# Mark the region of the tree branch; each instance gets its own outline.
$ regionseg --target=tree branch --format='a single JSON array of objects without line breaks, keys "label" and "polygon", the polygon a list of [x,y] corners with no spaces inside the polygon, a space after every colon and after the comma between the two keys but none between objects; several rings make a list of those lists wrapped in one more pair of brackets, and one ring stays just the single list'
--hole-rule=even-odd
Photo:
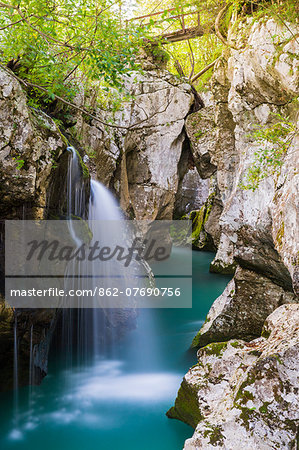
[{"label": "tree branch", "polygon": [[181,65],[179,60],[175,58],[174,65],[178,73],[181,77],[185,77],[185,74],[183,69]]},{"label": "tree branch", "polygon": [[231,5],[233,3],[229,2],[220,10],[216,18],[214,28],[215,26],[215,31],[217,36],[221,41],[223,44],[231,48],[238,50],[237,48],[228,43],[229,42],[225,39],[220,31],[220,21],[223,15]]},{"label": "tree branch", "polygon": [[188,39],[188,44],[190,51],[191,58],[190,59],[191,67],[191,71],[189,75],[188,79],[191,80],[194,74],[195,64],[195,59],[192,47],[190,42]]},{"label": "tree branch", "polygon": [[[76,50],[76,48],[75,47],[71,45],[56,39],[52,36],[42,31],[34,26],[26,17],[26,16],[21,10],[18,6],[9,5],[9,4],[0,3],[0,8],[4,8],[11,9],[15,10],[21,17],[24,22],[32,29],[42,37],[49,44],[48,40],[49,40],[56,43],[57,45],[66,47],[72,49],[72,50]],[[86,48],[82,48],[82,50],[91,50],[87,48]]]},{"label": "tree branch", "polygon": [[205,73],[216,64],[216,62],[221,58],[219,57],[211,63],[209,64],[205,67],[191,79],[191,83],[193,83]]},{"label": "tree branch", "polygon": [[21,18],[21,19],[15,22],[9,24],[0,28],[0,31],[2,31],[15,25],[19,23],[24,21],[25,20]]},{"label": "tree branch", "polygon": [[[103,121],[97,117],[93,115],[83,108],[80,107],[74,104],[55,94],[52,95],[54,95],[54,99],[56,99],[60,101],[64,104],[82,113],[87,115],[93,119],[106,126],[119,129],[129,129],[132,127],[126,127],[118,125],[109,124],[108,122]],[[0,63],[0,68],[1,68],[7,73],[18,81],[26,87],[36,88],[37,89],[48,94],[49,94],[49,90],[39,85],[26,81],[19,77],[15,74],[7,69],[6,67],[1,64]]]},{"label": "tree branch", "polygon": [[[157,111],[151,115],[144,119],[134,124],[129,126],[115,125],[104,121],[100,119],[83,108],[76,105],[53,93],[54,99],[58,100],[64,104],[86,115],[105,126],[112,128],[118,129],[131,130],[140,129],[138,126],[146,122],[147,122],[155,116],[162,113],[166,111],[171,102],[170,100],[167,105],[161,110]],[[7,73],[14,78],[20,83],[26,87],[33,88],[37,89],[48,94],[49,94],[48,89],[38,85],[30,82],[26,80],[26,81],[19,77],[14,73],[0,63],[0,67]]]}]

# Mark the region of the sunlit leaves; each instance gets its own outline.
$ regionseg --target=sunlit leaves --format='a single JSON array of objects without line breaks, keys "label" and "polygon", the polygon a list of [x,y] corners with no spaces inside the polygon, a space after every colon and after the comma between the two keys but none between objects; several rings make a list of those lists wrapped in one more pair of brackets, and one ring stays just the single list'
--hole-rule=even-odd
[{"label": "sunlit leaves", "polygon": [[[170,44],[164,45],[164,49],[171,57],[167,68],[174,73],[178,75],[177,68],[178,62],[186,77],[191,77],[215,60],[221,54],[223,45],[215,35],[213,29],[216,16],[222,4],[217,0],[192,0],[188,1],[178,0],[143,0],[138,3],[139,7],[137,15],[150,14],[160,11],[164,11],[162,15],[158,16],[154,16],[150,19],[143,19],[143,23],[148,23],[152,34],[170,33],[176,31],[181,30],[183,25],[181,15],[183,13],[195,12],[197,13],[184,16],[184,25],[186,29],[198,26],[198,11],[200,16],[200,25],[203,26],[206,32],[204,36],[195,38],[189,41],[183,41]],[[197,82],[198,89],[203,89],[208,81],[212,73],[212,68],[202,76]],[[173,16],[179,16],[173,20]],[[174,9],[170,11],[167,9]]]},{"label": "sunlit leaves", "polygon": [[74,85],[77,81],[87,83],[94,80],[99,80],[111,86],[121,87],[123,75],[137,68],[136,58],[142,33],[140,29],[134,30],[129,41],[127,37],[127,31],[120,27],[120,19],[115,13],[114,2],[110,0],[12,0],[9,7],[0,6],[0,25],[1,59],[3,64],[11,60],[19,60],[16,70],[17,74],[25,79],[49,89],[49,98],[53,93],[68,97],[75,95],[73,89],[68,88],[70,83]]},{"label": "sunlit leaves", "polygon": [[245,182],[239,185],[242,189],[255,191],[259,186],[260,182],[266,178],[279,175],[286,154],[295,136],[298,135],[298,130],[295,124],[280,114],[276,114],[272,117],[276,120],[272,125],[256,129],[251,135],[260,146],[258,150],[254,153],[254,161],[247,173]]}]

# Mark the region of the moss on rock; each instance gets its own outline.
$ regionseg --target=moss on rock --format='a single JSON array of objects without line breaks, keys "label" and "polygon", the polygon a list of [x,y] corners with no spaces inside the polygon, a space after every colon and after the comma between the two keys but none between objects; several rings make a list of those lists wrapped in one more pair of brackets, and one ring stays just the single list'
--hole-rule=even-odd
[{"label": "moss on rock", "polygon": [[224,442],[225,437],[224,436],[222,433],[223,429],[220,425],[211,425],[211,428],[207,428],[204,432],[203,435],[205,438],[209,438],[209,443],[214,446],[218,445],[222,445]]},{"label": "moss on rock", "polygon": [[217,343],[212,343],[202,348],[201,351],[208,355],[210,355],[221,356],[224,350],[227,348],[228,342],[221,342]]},{"label": "moss on rock", "polygon": [[168,418],[172,418],[180,420],[195,428],[202,419],[202,415],[198,405],[197,398],[197,388],[187,383],[184,378],[180,387],[174,406],[168,410],[166,414]]},{"label": "moss on rock", "polygon": [[90,174],[88,169],[86,165],[83,161],[83,160],[78,150],[76,148],[75,150],[78,157],[80,167],[81,167],[83,178],[86,179],[90,178]]},{"label": "moss on rock", "polygon": [[205,213],[205,206],[201,206],[203,207],[200,210],[196,211],[192,211],[190,214],[190,219],[192,222],[192,245],[194,246],[198,246],[200,241],[201,234],[204,221]]}]

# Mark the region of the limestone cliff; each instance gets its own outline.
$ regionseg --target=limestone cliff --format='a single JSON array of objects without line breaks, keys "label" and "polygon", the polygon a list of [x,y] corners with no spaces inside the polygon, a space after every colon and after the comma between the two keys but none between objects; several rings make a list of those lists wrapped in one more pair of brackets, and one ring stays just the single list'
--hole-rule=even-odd
[{"label": "limestone cliff", "polygon": [[[295,123],[297,111],[298,79],[298,41],[294,25],[281,26],[271,19],[253,23],[248,19],[245,29],[229,37],[239,49],[227,49],[216,64],[210,92],[202,96],[206,107],[194,112],[194,94],[189,84],[147,61],[143,74],[135,74],[125,82],[131,98],[114,114],[97,108],[94,114],[100,120],[90,119],[78,112],[71,122],[76,124],[70,131],[85,153],[84,157],[98,179],[111,188],[119,198],[123,209],[133,218],[149,220],[179,218],[190,213],[194,223],[194,247],[218,250],[211,267],[212,271],[232,274],[233,278],[211,309],[205,324],[193,341],[193,346],[199,348],[198,362],[185,376],[174,407],[169,412],[169,416],[184,420],[196,429],[194,437],[186,442],[185,449],[214,448],[239,449],[235,434],[242,436],[243,448],[294,448],[298,424],[295,370],[298,364],[297,298],[299,280],[298,269],[298,141],[293,136],[285,154],[279,173],[263,178],[256,190],[244,189],[248,172],[261,148],[253,134],[256,129],[266,129],[274,123],[277,113]],[[8,72],[0,71],[1,126],[0,175],[1,218],[44,218],[63,210],[67,156],[66,143],[53,121],[46,114],[28,107],[23,89]],[[28,363],[29,332],[33,325],[36,371],[42,375],[46,370],[49,340],[56,318],[55,313],[23,311],[18,315],[19,349]],[[1,365],[9,361],[2,374],[12,373],[13,328],[14,312],[0,307],[0,342],[3,355]],[[83,90],[76,100],[79,105],[87,103]],[[25,368],[23,384],[29,380]],[[110,122],[111,127],[104,126],[103,122]]]},{"label": "limestone cliff", "polygon": [[210,211],[213,222],[208,217],[201,222],[201,232],[211,237],[218,249],[210,270],[234,275],[224,292],[214,303],[202,328],[192,342],[194,347],[205,347],[198,351],[198,362],[184,378],[175,405],[167,414],[171,417],[176,417],[196,427],[193,438],[185,442],[185,450],[216,448],[236,449],[242,447],[247,449],[296,448],[298,418],[293,407],[298,400],[295,358],[298,354],[298,306],[287,304],[297,302],[299,269],[298,252],[299,233],[298,206],[299,189],[298,166],[298,132],[286,137],[290,142],[285,151],[280,170],[264,175],[256,189],[248,189],[246,183],[248,172],[267,143],[258,142],[254,135],[255,130],[266,130],[280,117],[288,118],[295,129],[298,118],[298,41],[294,24],[279,25],[272,19],[254,22],[248,19],[245,34],[235,30],[230,37],[240,49],[227,48],[216,65],[211,84],[213,104],[187,117],[186,128],[196,166],[202,178],[212,177],[216,182],[213,205]]},{"label": "limestone cliff", "polygon": [[[30,331],[33,330],[32,342],[34,354],[32,381],[38,383],[47,372],[47,361],[50,339],[56,320],[56,310],[33,310],[29,311],[19,310],[13,313],[12,309],[4,307],[4,299],[2,295],[4,291],[4,238],[5,232],[4,221],[8,219],[46,219],[52,209],[57,214],[62,210],[66,200],[64,194],[68,156],[67,143],[51,118],[42,112],[29,107],[25,93],[20,85],[9,72],[0,69],[0,114],[1,118],[0,135],[0,288],[0,360],[1,364],[0,385],[0,390],[12,387],[13,379],[14,323],[17,316],[17,333],[19,357],[19,385],[28,384],[29,380]],[[56,188],[60,178],[59,192]],[[62,197],[58,199],[58,191]]]},{"label": "limestone cliff", "polygon": [[0,100],[1,104],[0,113],[1,117],[0,138],[1,145],[0,150],[0,175],[1,179],[0,192],[0,199],[1,205],[0,218],[10,219],[15,218],[45,218],[49,187],[55,170],[63,154],[66,150],[67,144],[51,118],[41,112],[29,107],[25,93],[19,83],[6,71],[0,68]]},{"label": "limestone cliff", "polygon": [[[125,103],[121,110],[112,115],[97,109],[96,113],[101,120],[111,120],[113,127],[109,128],[94,120],[88,122],[79,113],[76,125],[72,131],[74,135],[86,149],[92,149],[98,179],[114,190],[120,199],[121,205],[131,216],[140,220],[171,219],[175,210],[175,216],[179,217],[193,209],[202,206],[207,197],[209,181],[201,178],[196,169],[184,128],[185,119],[192,110],[193,94],[190,85],[180,80],[163,69],[147,64],[143,74],[136,74],[126,80],[126,87],[132,99]],[[80,97],[78,103],[84,100]]]},{"label": "limestone cliff", "polygon": [[[287,150],[280,173],[263,179],[256,190],[244,189],[248,169],[253,165],[256,153],[261,152],[261,143],[254,138],[253,130],[270,127],[276,114],[297,121],[298,105],[294,100],[298,92],[298,75],[295,56],[298,51],[298,44],[292,32],[271,20],[264,23],[253,23],[246,47],[240,51],[232,50],[224,55],[216,68],[212,83],[212,91],[214,95],[214,106],[203,110],[188,117],[186,127],[191,140],[194,158],[203,175],[216,173],[218,202],[222,204],[222,211],[217,207],[220,238],[217,253],[211,267],[212,271],[233,273],[238,266],[242,267],[242,276],[239,269],[230,286],[216,302],[208,317],[207,322],[195,340],[196,345],[205,345],[212,328],[217,328],[218,337],[226,338],[239,337],[241,333],[249,334],[251,317],[254,321],[266,304],[266,310],[262,313],[259,326],[254,335],[258,335],[264,320],[271,311],[267,309],[272,302],[272,310],[286,301],[284,296],[279,294],[281,286],[287,293],[287,302],[292,300],[292,291],[298,294],[298,193],[298,174],[296,169],[298,158],[298,134],[294,136]],[[261,274],[267,278],[268,290],[276,290],[277,294],[268,299],[265,291],[264,300],[257,300],[263,291]],[[249,299],[244,305],[243,320],[239,313],[238,299]],[[215,234],[208,221],[204,226],[206,233]],[[196,128],[202,132],[200,138],[195,140]],[[282,43],[277,49],[275,39]],[[239,315],[238,322],[231,318]],[[204,139],[207,133],[210,139]],[[233,334],[228,330],[234,328]],[[242,293],[242,285],[246,291]]]},{"label": "limestone cliff", "polygon": [[227,342],[210,344],[198,351],[198,364],[192,367],[186,375],[179,391],[175,406],[167,415],[180,418],[196,428],[193,437],[185,442],[184,450],[224,448],[234,450],[241,448],[261,450],[276,449],[296,449],[298,422],[298,362],[299,340],[298,330],[299,306],[294,304],[281,306],[267,318],[261,337],[249,342],[238,340],[231,340]]}]

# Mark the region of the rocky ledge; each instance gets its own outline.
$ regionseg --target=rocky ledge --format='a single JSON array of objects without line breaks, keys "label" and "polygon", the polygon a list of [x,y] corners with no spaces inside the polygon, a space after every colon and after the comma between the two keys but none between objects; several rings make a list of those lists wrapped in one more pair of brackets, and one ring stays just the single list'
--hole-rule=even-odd
[{"label": "rocky ledge", "polygon": [[[214,303],[202,328],[195,337],[192,344],[198,351],[198,363],[189,370],[182,383],[174,407],[167,412],[169,417],[182,420],[195,428],[194,436],[185,442],[185,450],[221,448],[233,450],[243,449],[298,449],[298,411],[299,393],[298,389],[299,309],[298,302],[299,282],[298,239],[298,124],[298,43],[296,26],[290,23],[285,26],[273,20],[255,21],[248,19],[246,27],[230,34],[241,50],[226,49],[216,65],[212,79],[210,101],[203,109],[188,116],[185,125],[194,162],[202,178],[211,178],[213,190],[203,208],[192,213],[193,225],[196,225],[195,243],[198,248],[206,248],[212,241],[218,252],[211,266],[211,272],[230,273],[233,277],[223,293]],[[267,139],[260,141],[254,132],[267,133],[278,118],[290,122],[297,131],[289,139],[280,168],[276,173],[266,174],[254,188],[248,186],[248,173],[256,163],[256,158],[272,145]]]},{"label": "rocky ledge", "polygon": [[[65,211],[67,199],[66,192],[66,184],[69,153],[67,149],[68,144],[53,120],[46,114],[29,106],[26,93],[10,71],[0,69],[0,227],[0,364],[1,368],[0,379],[0,391],[13,388],[14,325],[17,320],[17,328],[16,332],[18,349],[19,385],[25,385],[30,382],[39,383],[47,372],[47,361],[50,342],[57,318],[57,310],[14,310],[6,305],[3,297],[4,289],[4,238],[5,234],[4,221],[11,219],[41,219],[52,218],[52,213],[57,216]],[[32,345],[32,367],[29,371],[30,349]],[[31,381],[29,376],[31,371]]]},{"label": "rocky ledge", "polygon": [[262,336],[249,342],[237,340],[210,344],[198,351],[198,363],[185,375],[174,406],[167,414],[171,418],[177,418],[196,428],[193,437],[186,441],[184,450],[221,448],[235,450],[241,447],[245,450],[295,449],[298,436],[299,414],[299,399],[298,395],[299,377],[298,371],[299,345],[299,305],[295,304],[281,305],[266,320],[262,330]]}]

